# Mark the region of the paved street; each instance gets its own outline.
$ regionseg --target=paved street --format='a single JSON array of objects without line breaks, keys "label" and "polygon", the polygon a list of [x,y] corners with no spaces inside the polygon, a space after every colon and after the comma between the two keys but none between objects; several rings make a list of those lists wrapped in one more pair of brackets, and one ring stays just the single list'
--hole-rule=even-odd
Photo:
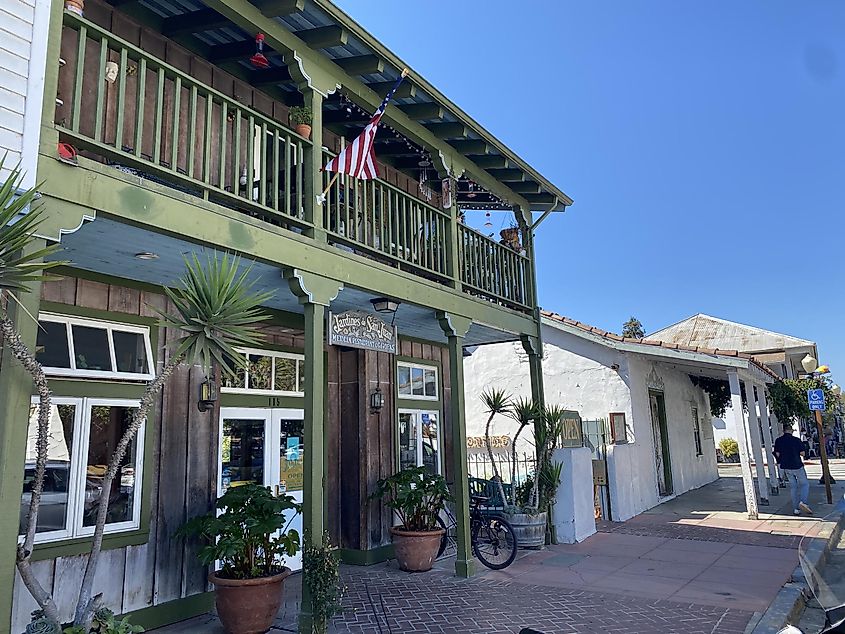
[{"label": "paved street", "polygon": [[[762,507],[759,520],[746,520],[738,468],[722,467],[719,481],[669,501],[625,523],[602,523],[598,533],[580,544],[551,546],[539,552],[521,551],[519,559],[505,571],[484,571],[469,581],[453,577],[449,560],[430,573],[411,575],[400,572],[392,562],[364,568],[344,567],[343,575],[348,587],[344,613],[335,620],[331,631],[342,633],[412,634],[417,633],[515,633],[527,626],[545,633],[614,632],[742,633],[755,616],[765,610],[798,563],[797,544],[804,535],[812,536],[827,508],[823,487],[818,484],[818,465],[807,467],[812,480],[810,504],[817,510],[816,517],[793,517],[787,490],[772,498],[770,507]],[[275,631],[295,631],[299,577],[292,577],[287,604],[276,621]],[[160,634],[215,634],[222,631],[211,616],[160,630]],[[834,463],[833,476],[845,482],[845,464]],[[834,497],[841,498],[845,487],[837,482]]]}]

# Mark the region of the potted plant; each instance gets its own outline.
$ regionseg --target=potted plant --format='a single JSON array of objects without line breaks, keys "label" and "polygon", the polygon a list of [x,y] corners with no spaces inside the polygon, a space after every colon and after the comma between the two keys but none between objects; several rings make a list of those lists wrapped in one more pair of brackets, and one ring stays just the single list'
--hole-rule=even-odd
[{"label": "potted plant", "polygon": [[289,115],[289,119],[295,130],[299,135],[309,140],[312,130],[311,126],[313,119],[313,114],[310,108],[303,106],[295,106],[290,109]]},{"label": "potted plant", "polygon": [[304,574],[303,583],[310,598],[310,610],[311,620],[309,634],[326,634],[330,618],[342,611],[342,598],[347,588],[340,577],[339,556],[337,550],[331,543],[328,533],[324,533],[321,543],[313,541],[306,530],[304,538],[302,562]]},{"label": "potted plant", "polygon": [[274,496],[267,487],[255,483],[229,488],[216,502],[216,512],[193,518],[180,528],[177,534],[181,536],[199,536],[207,542],[197,555],[206,566],[220,562],[220,568],[209,574],[209,580],[215,587],[215,599],[218,616],[228,634],[262,634],[270,628],[281,604],[285,578],[292,572],[284,565],[284,556],[294,556],[299,550],[300,542],[298,531],[287,529],[286,511],[300,512],[300,507],[291,496]]},{"label": "potted plant", "polygon": [[406,468],[391,476],[378,481],[376,490],[371,497],[384,500],[385,504],[395,512],[401,523],[391,529],[395,555],[401,569],[410,572],[424,572],[431,569],[439,548],[444,529],[439,527],[437,520],[447,501],[452,499],[443,476],[432,474],[424,466]]}]

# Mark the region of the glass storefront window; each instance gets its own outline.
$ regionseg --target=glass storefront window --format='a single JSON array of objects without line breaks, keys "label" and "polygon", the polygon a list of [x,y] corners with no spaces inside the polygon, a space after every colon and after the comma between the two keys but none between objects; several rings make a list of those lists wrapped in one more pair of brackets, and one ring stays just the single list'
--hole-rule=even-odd
[{"label": "glass storefront window", "polygon": [[273,361],[272,357],[255,355],[249,355],[249,389],[256,390],[269,390],[273,389],[272,379],[273,365]]},{"label": "glass storefront window", "polygon": [[221,469],[222,487],[224,492],[231,487],[253,483],[264,484],[264,457],[265,421],[261,419],[223,419],[222,462]]},{"label": "glass storefront window", "polygon": [[46,321],[40,321],[37,335],[36,358],[43,367],[70,368],[70,359],[67,328],[66,324]]},{"label": "glass storefront window", "polygon": [[112,371],[108,340],[108,333],[105,329],[86,326],[73,325],[72,330],[74,347],[75,367],[80,370]]},{"label": "glass storefront window", "polygon": [[238,353],[245,356],[248,361],[248,369],[236,368],[234,377],[224,375],[222,387],[224,391],[243,393],[278,393],[299,394],[304,392],[304,356],[296,354],[265,350],[239,349]]},{"label": "glass storefront window", "polygon": [[400,470],[410,467],[417,466],[417,426],[415,418],[411,413],[400,412],[399,417],[399,466]]},{"label": "glass storefront window", "polygon": [[144,337],[139,333],[113,331],[113,338],[117,368],[118,372],[127,372],[144,374],[148,372]]},{"label": "glass storefront window", "polygon": [[297,390],[297,361],[294,359],[279,357],[275,359],[275,381],[274,390],[281,391],[292,392]]},{"label": "glass storefront window", "polygon": [[397,368],[397,375],[398,393],[401,395],[412,395],[411,384],[411,368],[408,366],[400,363]]},{"label": "glass storefront window", "polygon": [[304,442],[303,419],[283,420],[281,421],[280,450],[280,466],[279,489],[280,493],[290,493],[303,490],[304,484]]},{"label": "glass storefront window", "polygon": [[399,470],[409,467],[424,466],[429,473],[436,474],[441,473],[441,458],[439,420],[439,414],[434,411],[404,410],[399,412],[397,437],[399,442]]},{"label": "glass storefront window", "polygon": [[404,362],[397,362],[397,391],[400,398],[434,400],[438,400],[438,371],[436,367]]}]

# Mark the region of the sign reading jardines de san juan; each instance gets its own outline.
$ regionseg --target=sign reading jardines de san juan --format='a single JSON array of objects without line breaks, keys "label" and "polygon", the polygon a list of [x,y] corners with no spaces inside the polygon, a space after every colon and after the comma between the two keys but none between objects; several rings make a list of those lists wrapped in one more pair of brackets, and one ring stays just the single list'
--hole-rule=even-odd
[{"label": "sign reading jardines de san juan", "polygon": [[393,354],[397,354],[397,332],[395,326],[390,326],[375,315],[362,311],[353,310],[338,314],[329,313],[328,344],[373,350]]}]

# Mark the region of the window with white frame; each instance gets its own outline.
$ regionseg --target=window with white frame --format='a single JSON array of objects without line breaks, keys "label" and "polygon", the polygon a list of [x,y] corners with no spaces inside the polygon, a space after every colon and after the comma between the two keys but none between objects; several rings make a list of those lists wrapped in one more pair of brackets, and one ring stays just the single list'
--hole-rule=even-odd
[{"label": "window with white frame", "polygon": [[433,475],[442,473],[440,439],[439,414],[435,411],[407,410],[401,408],[398,419],[399,466],[400,470],[410,467],[423,466]]},{"label": "window with white frame", "polygon": [[41,313],[39,317],[39,325],[36,347],[36,357],[49,375],[91,378],[148,380],[154,378],[154,366],[149,327],[62,315]]},{"label": "window with white frame", "polygon": [[405,362],[397,362],[397,373],[398,397],[405,399],[437,400],[439,396],[438,381],[438,370],[436,366],[430,366]]},{"label": "window with white frame", "polygon": [[[92,535],[103,491],[104,477],[113,452],[139,405],[138,400],[53,397],[49,425],[46,471],[37,524],[37,542],[43,542]],[[110,533],[138,529],[140,523],[144,436],[143,424],[129,446],[110,488],[105,532]],[[38,407],[38,400],[33,398],[30,410],[23,489],[21,498],[19,532],[25,532],[35,473]]]},{"label": "window with white frame", "polygon": [[240,349],[236,351],[247,358],[246,368],[235,367],[236,376],[222,376],[222,391],[234,393],[257,393],[303,395],[305,386],[304,355],[298,354],[256,349]]}]

